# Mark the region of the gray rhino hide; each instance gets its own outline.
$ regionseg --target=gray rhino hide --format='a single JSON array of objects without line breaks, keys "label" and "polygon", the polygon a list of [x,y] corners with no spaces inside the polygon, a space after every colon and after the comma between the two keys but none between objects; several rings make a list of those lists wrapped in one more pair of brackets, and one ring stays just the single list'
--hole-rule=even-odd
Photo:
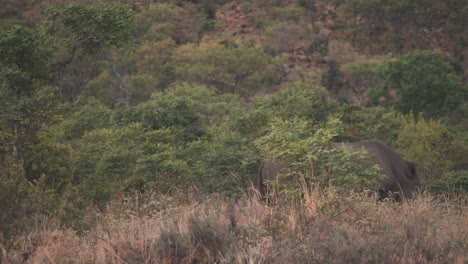
[{"label": "gray rhino hide", "polygon": [[[363,149],[367,151],[372,159],[379,164],[385,177],[379,181],[376,191],[378,191],[379,199],[384,199],[389,192],[396,194],[394,198],[398,201],[413,198],[420,185],[419,179],[417,178],[416,169],[414,164],[401,158],[399,154],[389,147],[379,141],[373,140],[364,140],[359,142],[349,143],[335,143],[331,146],[338,149],[341,148],[347,148],[357,150]],[[262,161],[259,168],[257,179],[257,188],[262,198],[265,198],[267,191],[266,181],[277,179],[278,175],[284,167],[279,162],[269,161]]]},{"label": "gray rhino hide", "polygon": [[378,184],[379,198],[384,198],[386,193],[390,192],[399,194],[396,198],[397,200],[412,199],[419,187],[420,183],[416,173],[415,165],[411,162],[405,160],[395,151],[381,142],[374,140],[364,140],[359,142],[349,143],[337,143],[333,144],[333,147],[338,148],[348,148],[358,150],[362,148],[367,151],[372,159],[380,165],[382,174],[387,177],[381,180],[380,180]]},{"label": "gray rhino hide", "polygon": [[283,165],[278,162],[268,160],[266,161],[262,161],[259,167],[257,178],[257,182],[256,186],[262,198],[266,198],[268,191],[269,193],[268,188],[266,182],[269,181],[273,180],[277,180],[279,175],[284,167]]}]

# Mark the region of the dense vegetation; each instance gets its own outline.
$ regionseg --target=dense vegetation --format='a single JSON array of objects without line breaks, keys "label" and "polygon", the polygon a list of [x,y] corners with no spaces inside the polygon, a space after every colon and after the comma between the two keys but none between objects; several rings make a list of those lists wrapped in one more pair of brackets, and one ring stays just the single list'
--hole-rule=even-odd
[{"label": "dense vegetation", "polygon": [[[332,198],[306,197],[305,203],[287,208],[300,225],[312,221],[318,229],[303,229],[303,242],[330,231],[342,242],[349,236],[364,240],[365,227],[340,232],[348,227],[337,223],[362,221],[371,210],[401,210],[389,204],[383,209],[353,195],[370,187],[379,176],[377,168],[360,166],[352,161],[357,153],[341,153],[327,148],[333,142],[379,139],[399,151],[405,159],[415,162],[427,199],[438,199],[442,206],[433,201],[420,202],[421,207],[442,214],[438,207],[453,206],[453,223],[466,224],[466,202],[468,190],[468,171],[453,169],[468,164],[468,79],[467,28],[468,5],[463,1],[407,0],[274,1],[266,0],[224,0],[106,1],[102,3],[70,1],[2,1],[0,15],[0,260],[20,261],[14,255],[29,244],[18,238],[33,231],[34,222],[44,218],[79,235],[110,226],[113,219],[130,219],[113,216],[112,204],[142,197],[173,197],[183,209],[195,197],[213,196],[247,202],[246,207],[234,206],[239,217],[246,217],[248,210],[269,211],[251,200],[252,185],[260,159],[281,159],[288,164],[288,175],[298,180],[295,185],[283,187],[284,194],[294,199],[305,193],[333,193]],[[201,261],[241,262],[249,258],[229,259],[217,245],[243,250],[239,237],[249,240],[241,243],[261,243],[261,239],[291,232],[286,212],[255,218],[270,224],[260,233],[251,232],[252,222],[242,222],[243,226],[229,231],[214,229],[223,233],[204,246],[210,254],[196,257]],[[467,228],[449,234],[462,244],[443,246],[444,241],[435,241],[428,250],[412,244],[415,256],[426,250],[436,254],[425,262],[438,262],[444,254],[457,261],[468,234]],[[179,228],[176,223],[172,230],[161,228],[161,245],[168,247],[171,239],[187,239],[179,245],[187,250],[178,259],[193,262],[192,254],[201,254],[194,245],[198,236],[173,232]],[[202,217],[215,217],[216,210],[188,220],[189,232],[197,232],[198,224],[215,225]],[[250,261],[301,262],[284,254],[270,259],[259,253]],[[161,247],[144,259],[177,260]],[[368,252],[361,256],[369,261],[385,259],[386,255],[375,248],[376,255]],[[109,214],[100,225],[90,220],[95,211]],[[362,219],[350,212],[351,200],[363,213]],[[279,242],[290,245],[297,238],[287,236]],[[331,262],[352,261],[338,256],[328,258]],[[282,247],[270,241],[267,253]],[[370,244],[374,247],[387,238],[384,234]],[[372,227],[370,233],[389,232]],[[442,197],[455,197],[455,201],[441,201]],[[312,256],[304,251],[301,256],[309,260]],[[234,241],[223,236],[238,234]],[[316,262],[322,262],[328,257],[320,255]],[[234,222],[228,214],[221,220]],[[420,221],[433,221],[423,214]],[[317,245],[317,252],[330,250]],[[100,263],[112,263],[117,259],[108,259]],[[396,254],[407,248],[394,248]],[[416,232],[410,227],[401,232]],[[156,211],[165,212],[165,204]],[[387,211],[377,214],[388,217]]]}]

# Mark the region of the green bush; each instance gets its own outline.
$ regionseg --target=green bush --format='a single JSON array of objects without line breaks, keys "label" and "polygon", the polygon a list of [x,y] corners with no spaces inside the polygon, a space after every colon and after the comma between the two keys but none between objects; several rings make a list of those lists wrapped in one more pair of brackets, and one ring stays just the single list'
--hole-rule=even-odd
[{"label": "green bush", "polygon": [[125,127],[113,129],[105,129],[95,130],[84,135],[78,142],[76,150],[76,156],[73,166],[73,174],[75,182],[85,200],[90,200],[101,206],[110,199],[125,190],[129,191],[133,188],[140,188],[142,183],[145,190],[150,188],[159,192],[166,193],[178,188],[184,189],[188,186],[190,173],[185,161],[179,158],[178,149],[175,136],[172,130],[165,128],[154,130],[147,130],[139,122]]},{"label": "green bush", "polygon": [[370,87],[374,86],[377,81],[378,76],[377,75],[377,68],[378,64],[374,62],[369,62],[357,62],[346,65],[343,69],[344,75],[346,82],[349,87],[358,91],[366,91]]},{"label": "green bush", "polygon": [[217,42],[209,41],[203,41],[200,45],[190,44],[180,46],[174,52],[174,59],[177,64],[175,71],[176,75],[180,77],[180,80],[191,82],[204,84],[210,87],[215,87],[219,92],[226,93],[234,93],[246,96],[253,94],[264,86],[272,84],[272,58],[258,49],[239,45],[232,47],[227,47]]},{"label": "green bush", "polygon": [[341,68],[341,66],[339,62],[335,60],[329,60],[327,63],[327,70],[322,76],[321,81],[321,85],[325,87],[330,91],[334,93],[338,93],[344,86],[345,84],[344,75],[340,68]]},{"label": "green bush", "polygon": [[453,113],[459,110],[468,95],[468,90],[442,53],[434,51],[427,50],[423,51],[415,51],[399,56],[389,56],[378,68],[379,80],[376,86],[368,90],[367,94],[372,100],[376,101],[380,98],[384,98],[399,111],[405,114],[422,112],[425,118],[450,118]]},{"label": "green bush", "polygon": [[81,137],[84,133],[89,132],[95,129],[106,128],[110,127],[112,122],[111,117],[113,111],[106,106],[97,99],[93,97],[80,96],[72,105],[65,105],[63,121],[57,124],[57,129],[60,130],[63,137],[68,140],[72,140]]},{"label": "green bush", "polygon": [[403,155],[406,159],[415,162],[417,167],[418,177],[423,181],[430,181],[440,179],[444,173],[454,165],[463,162],[468,152],[468,148],[467,143],[463,141],[452,133],[445,125],[438,121],[431,120],[427,121],[423,119],[415,120],[414,115],[408,115],[403,121],[399,136],[397,142],[397,148]]},{"label": "green bush", "polygon": [[367,189],[375,189],[376,182],[381,176],[378,165],[366,162],[366,153],[361,151],[355,152],[343,150],[337,150],[331,147],[331,140],[341,133],[343,127],[339,119],[329,118],[326,123],[311,125],[307,121],[296,118],[285,120],[276,117],[270,124],[266,135],[259,138],[254,142],[265,160],[281,161],[286,167],[285,173],[280,176],[288,180],[279,181],[280,192],[296,196],[300,191],[314,189],[318,187],[322,189],[332,186],[338,187],[339,190],[347,192],[352,191],[360,192]]},{"label": "green bush", "polygon": [[306,119],[313,123],[325,122],[330,114],[337,110],[337,103],[331,100],[327,100],[325,90],[317,88],[308,83],[302,82],[295,82],[293,83],[288,83],[280,93],[271,95],[267,95],[259,98],[253,103],[253,108],[270,113],[273,118],[273,116],[286,119],[297,117]]},{"label": "green bush", "polygon": [[323,34],[319,33],[313,37],[311,42],[307,50],[305,51],[308,53],[317,53],[321,56],[324,57],[328,55],[329,47],[329,38]]},{"label": "green bush", "polygon": [[436,194],[449,194],[464,195],[468,195],[468,171],[454,171],[446,173],[439,179],[431,182],[428,186],[429,191]]},{"label": "green bush", "polygon": [[362,107],[355,105],[343,105],[341,112],[344,114],[342,119],[345,126],[344,132],[338,139],[338,141],[349,142],[357,141],[365,139],[377,139],[391,146],[395,146],[398,135],[402,125],[403,116],[395,111],[389,110],[383,107]]},{"label": "green bush", "polygon": [[20,233],[24,227],[27,221],[35,211],[35,200],[39,198],[34,196],[34,187],[28,182],[24,178],[22,174],[22,165],[17,162],[6,162],[4,159],[0,168],[0,235],[7,239]]}]

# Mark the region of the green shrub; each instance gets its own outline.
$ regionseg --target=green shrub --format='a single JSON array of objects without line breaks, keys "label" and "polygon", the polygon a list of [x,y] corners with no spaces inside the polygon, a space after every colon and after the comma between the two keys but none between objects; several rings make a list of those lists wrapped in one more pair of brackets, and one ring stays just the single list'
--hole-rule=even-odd
[{"label": "green shrub", "polygon": [[337,150],[331,147],[331,140],[342,132],[342,125],[338,118],[329,118],[325,124],[318,124],[312,125],[307,121],[297,118],[286,120],[275,118],[270,124],[265,135],[254,142],[264,158],[268,160],[280,161],[287,167],[284,175],[279,176],[288,180],[279,181],[280,192],[296,195],[305,188],[309,190],[318,187],[322,189],[331,186],[335,186],[344,191],[361,191],[375,188],[376,181],[381,177],[379,169],[375,164],[367,163],[365,152],[352,152],[344,150]]},{"label": "green shrub", "polygon": [[358,61],[359,62],[352,63],[345,66],[343,70],[345,76],[344,77],[348,86],[358,91],[366,91],[370,87],[374,86],[377,81],[378,76],[376,71],[378,64],[374,62],[370,62],[366,61],[362,62]]},{"label": "green shrub", "polygon": [[434,51],[427,50],[423,51],[415,51],[399,56],[389,56],[378,68],[379,80],[377,85],[368,90],[367,94],[372,100],[377,101],[380,97],[384,98],[399,111],[406,114],[412,113],[423,113],[424,117],[429,118],[448,118],[462,106],[468,95],[468,90],[447,60],[442,53]]},{"label": "green shrub", "polygon": [[435,180],[441,178],[445,171],[446,171],[454,165],[463,162],[464,158],[468,150],[467,143],[463,141],[452,133],[445,125],[438,121],[431,120],[427,121],[423,119],[415,120],[414,115],[410,115],[403,119],[402,127],[397,142],[397,148],[403,155],[406,159],[415,162],[417,169],[419,178],[425,181]]},{"label": "green shrub", "polygon": [[444,174],[441,178],[431,182],[428,186],[429,191],[436,194],[449,194],[464,195],[468,195],[468,171],[455,171],[449,172]]},{"label": "green shrub", "polygon": [[389,110],[383,107],[362,107],[355,105],[343,105],[341,112],[344,114],[342,119],[345,127],[343,134],[338,137],[337,141],[350,142],[366,139],[377,139],[391,146],[395,146],[402,123],[403,116],[395,111]]},{"label": "green shrub", "polygon": [[34,202],[36,198],[34,196],[34,187],[23,178],[22,171],[22,165],[17,162],[10,162],[2,161],[2,164],[0,168],[0,235],[7,239],[14,236],[18,235],[34,212],[35,203]]},{"label": "green shrub", "polygon": [[329,38],[323,34],[319,33],[313,37],[311,42],[307,50],[305,51],[308,53],[317,53],[321,56],[324,57],[328,55],[329,45]]},{"label": "green shrub", "polygon": [[327,63],[327,71],[322,75],[321,84],[321,85],[325,87],[330,91],[334,93],[338,93],[344,86],[345,82],[344,77],[344,75],[340,68],[341,68],[341,66],[339,62],[335,60],[329,60]]}]

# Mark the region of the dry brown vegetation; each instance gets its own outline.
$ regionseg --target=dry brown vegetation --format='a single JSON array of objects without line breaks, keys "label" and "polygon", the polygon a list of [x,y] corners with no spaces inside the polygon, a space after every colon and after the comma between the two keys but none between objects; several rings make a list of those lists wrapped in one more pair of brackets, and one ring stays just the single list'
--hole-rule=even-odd
[{"label": "dry brown vegetation", "polygon": [[90,230],[79,234],[69,229],[61,229],[54,225],[52,220],[41,220],[30,233],[16,239],[12,246],[2,242],[3,263],[224,263],[466,263],[468,259],[468,213],[465,202],[436,202],[432,197],[424,196],[410,203],[398,204],[387,202],[377,203],[373,200],[357,195],[339,198],[333,190],[324,193],[312,192],[300,202],[283,204],[269,207],[259,203],[254,197],[235,201],[212,198],[206,199],[203,203],[175,201],[168,197],[154,197],[148,196],[109,205],[107,213],[103,214],[91,210],[89,214]]}]

